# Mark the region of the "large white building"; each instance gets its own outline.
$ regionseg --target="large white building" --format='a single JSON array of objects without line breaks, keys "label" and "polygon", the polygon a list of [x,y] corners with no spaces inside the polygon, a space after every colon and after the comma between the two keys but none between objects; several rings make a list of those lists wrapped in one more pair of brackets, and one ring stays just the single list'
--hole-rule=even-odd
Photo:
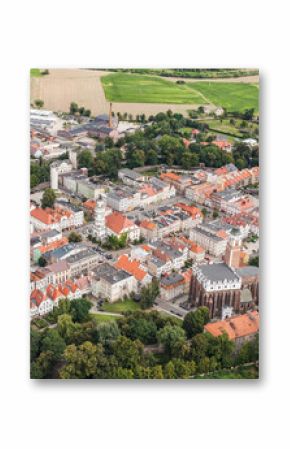
[{"label": "large white building", "polygon": [[94,212],[94,232],[95,236],[97,239],[102,241],[106,236],[106,205],[105,198],[99,197],[96,201],[96,206]]},{"label": "large white building", "polygon": [[122,270],[119,270],[112,266],[107,263],[104,263],[96,268],[93,272],[92,283],[92,293],[95,297],[99,298],[106,299],[110,302],[115,302],[125,296],[129,296],[131,292],[136,292],[138,284],[136,278],[132,275]]}]

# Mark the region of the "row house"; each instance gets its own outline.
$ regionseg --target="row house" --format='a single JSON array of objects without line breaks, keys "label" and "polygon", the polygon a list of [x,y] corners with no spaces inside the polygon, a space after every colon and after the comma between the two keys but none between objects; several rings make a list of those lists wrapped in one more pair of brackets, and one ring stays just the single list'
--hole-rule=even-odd
[{"label": "row house", "polygon": [[192,181],[190,177],[181,175],[177,175],[176,173],[171,172],[161,173],[160,178],[161,180],[170,184],[174,186],[177,191],[182,194],[185,192],[186,188],[188,188],[192,183]]},{"label": "row house", "polygon": [[37,207],[30,211],[30,219],[34,230],[39,231],[53,229],[60,231],[67,229],[72,229],[82,225],[79,221],[79,216],[74,213],[73,211],[67,210],[57,207],[53,209],[51,208],[41,208]]}]

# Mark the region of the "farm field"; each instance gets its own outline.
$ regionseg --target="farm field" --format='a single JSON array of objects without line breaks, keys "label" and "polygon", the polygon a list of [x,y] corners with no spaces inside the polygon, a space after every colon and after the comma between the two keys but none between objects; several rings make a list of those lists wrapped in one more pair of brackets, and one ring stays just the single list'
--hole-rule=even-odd
[{"label": "farm field", "polygon": [[192,89],[199,92],[206,98],[208,102],[227,109],[229,111],[243,111],[246,109],[254,108],[256,113],[258,110],[259,87],[255,84],[239,83],[222,83],[203,82],[205,81],[193,83],[188,82],[187,85]]},{"label": "farm field", "polygon": [[101,79],[105,93],[106,99],[110,101],[119,102],[137,103],[141,102],[146,103],[155,103],[198,104],[204,104],[204,97],[193,89],[188,88],[187,84],[181,85],[165,80],[160,77],[122,73],[115,73],[101,77]]}]

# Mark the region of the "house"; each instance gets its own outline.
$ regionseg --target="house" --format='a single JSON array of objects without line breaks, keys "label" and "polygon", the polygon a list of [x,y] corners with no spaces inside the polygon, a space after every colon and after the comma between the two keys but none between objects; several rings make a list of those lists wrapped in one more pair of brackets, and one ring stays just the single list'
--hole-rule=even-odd
[{"label": "house", "polygon": [[140,263],[139,261],[131,259],[131,261],[128,256],[129,255],[124,254],[119,257],[119,258],[115,265],[114,265],[117,269],[121,269],[134,276],[140,286],[142,286],[146,285],[152,281],[152,277],[150,275]]},{"label": "house", "polygon": [[47,296],[43,291],[36,289],[31,292],[30,297],[30,311],[31,317],[33,317],[37,315],[43,315],[48,313],[52,311],[53,309],[54,304],[53,300],[48,297]]},{"label": "house", "polygon": [[140,229],[133,221],[129,219],[124,215],[116,211],[106,217],[106,230],[108,235],[113,235],[119,237],[123,234],[126,233],[129,241],[134,241],[140,239]]},{"label": "house", "polygon": [[141,196],[140,192],[135,188],[127,186],[118,186],[110,191],[107,195],[106,199],[107,201],[107,205],[113,209],[120,212],[124,212],[132,210],[140,206]]},{"label": "house", "polygon": [[160,178],[161,180],[168,183],[173,185],[179,193],[183,193],[187,187],[189,187],[192,183],[192,179],[187,176],[182,176],[172,172],[161,173]]},{"label": "house", "polygon": [[106,299],[110,302],[115,302],[124,297],[129,295],[137,290],[137,282],[136,278],[132,275],[123,270],[120,270],[107,263],[105,263],[98,266],[92,273],[92,293],[95,297],[100,298]]},{"label": "house", "polygon": [[72,229],[76,227],[80,226],[80,219],[79,215],[70,210],[67,210],[59,207],[51,208],[44,208],[37,207],[30,212],[31,222],[35,230],[47,230],[54,229],[60,231],[67,229]]},{"label": "house", "polygon": [[188,293],[191,276],[191,269],[189,274],[188,272],[182,273],[177,273],[175,272],[168,275],[163,276],[160,281],[160,295],[161,299],[169,301],[174,299],[180,296]]},{"label": "house", "polygon": [[118,171],[118,178],[122,180],[123,183],[129,185],[138,186],[140,183],[145,181],[145,176],[133,170],[131,170],[127,168],[126,168]]},{"label": "house", "polygon": [[190,239],[206,250],[210,254],[216,257],[222,256],[225,252],[227,243],[225,236],[218,236],[217,233],[211,231],[205,226],[197,226],[190,231]]},{"label": "house", "polygon": [[245,314],[234,316],[224,320],[206,324],[204,327],[204,331],[209,333],[215,337],[225,334],[228,336],[229,340],[234,341],[234,342],[238,350],[245,342],[250,341],[258,334],[259,330],[259,313],[256,311],[250,311]]}]

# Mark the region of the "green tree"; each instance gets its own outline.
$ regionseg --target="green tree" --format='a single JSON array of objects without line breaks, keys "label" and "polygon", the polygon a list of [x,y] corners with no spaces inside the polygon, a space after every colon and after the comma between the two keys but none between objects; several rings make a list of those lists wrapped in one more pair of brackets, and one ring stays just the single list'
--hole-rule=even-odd
[{"label": "green tree", "polygon": [[30,334],[30,358],[31,362],[34,361],[39,354],[40,352],[40,348],[41,334],[37,331],[33,329],[31,329]]},{"label": "green tree", "polygon": [[44,351],[46,352],[41,352],[37,359],[31,364],[31,368],[30,375],[31,379],[38,379],[49,378],[51,375],[51,370],[53,366],[53,353],[50,351]]},{"label": "green tree", "polygon": [[192,338],[195,335],[203,332],[204,325],[208,323],[209,321],[209,311],[207,307],[199,307],[196,311],[187,313],[183,321],[183,328],[185,331],[188,338]]},{"label": "green tree", "polygon": [[120,335],[120,331],[118,325],[116,321],[113,321],[109,322],[102,322],[97,325],[97,329],[98,339],[100,343],[105,344],[109,342],[109,341],[116,340]]},{"label": "green tree", "polygon": [[176,325],[166,325],[165,327],[159,330],[157,335],[158,341],[164,345],[166,351],[169,356],[173,356],[178,354],[181,343],[185,342],[186,336],[185,332],[180,326]]},{"label": "green tree", "polygon": [[158,155],[156,151],[152,149],[146,153],[146,165],[157,165],[158,163]]},{"label": "green tree", "polygon": [[72,318],[71,316],[67,314],[63,314],[63,315],[58,316],[57,325],[57,329],[59,333],[64,339],[66,343],[70,343],[72,340],[75,333],[79,328],[77,324],[72,322]]},{"label": "green tree", "polygon": [[69,234],[68,239],[70,243],[72,243],[81,242],[82,240],[82,236],[78,233],[73,231]]},{"label": "green tree", "polygon": [[142,287],[141,292],[141,297],[140,304],[142,309],[147,309],[152,307],[154,303],[155,300],[159,294],[159,283],[157,279],[153,279],[151,283],[147,286]]},{"label": "green tree", "polygon": [[93,168],[94,162],[94,160],[92,154],[89,150],[84,150],[78,154],[78,166],[81,168],[86,168],[90,169]]},{"label": "green tree", "polygon": [[165,366],[164,369],[164,378],[167,379],[174,379],[175,377],[175,369],[174,364],[171,359]]},{"label": "green tree", "polygon": [[139,340],[144,344],[148,345],[156,343],[157,339],[157,327],[153,320],[148,319],[144,318],[138,318],[134,315],[126,320],[126,324],[122,326],[122,331],[126,336],[132,340]]},{"label": "green tree", "polygon": [[59,360],[65,349],[66,345],[64,339],[61,337],[56,329],[47,329],[41,343],[41,351],[44,352],[49,351],[52,353],[52,357],[53,361],[55,361]]},{"label": "green tree", "polygon": [[39,109],[43,107],[44,105],[44,101],[40,99],[36,99],[34,103],[35,103],[35,106]]},{"label": "green tree", "polygon": [[74,321],[82,323],[88,320],[89,318],[89,312],[92,306],[91,302],[85,299],[80,298],[82,299],[75,299],[71,301],[71,314]]},{"label": "green tree", "polygon": [[53,208],[56,198],[56,194],[53,189],[49,188],[47,188],[44,192],[42,197],[41,204],[42,208],[47,208],[45,207]]},{"label": "green tree", "polygon": [[137,340],[136,341],[132,341],[126,337],[120,336],[112,343],[112,347],[113,355],[116,357],[118,364],[124,368],[131,369],[133,370],[140,364],[143,351],[143,346],[141,342]]},{"label": "green tree", "polygon": [[79,108],[77,104],[78,103],[72,102],[70,105],[70,114],[74,115],[78,112]]},{"label": "green tree", "polygon": [[40,267],[45,267],[47,264],[47,260],[42,256],[38,259],[38,263]]},{"label": "green tree", "polygon": [[74,345],[69,345],[65,350],[64,355],[65,365],[60,371],[59,375],[61,379],[86,379],[93,378],[96,373],[97,369],[96,367],[98,359],[98,356],[102,355],[103,349],[101,345],[95,345],[88,341],[78,346]]}]

